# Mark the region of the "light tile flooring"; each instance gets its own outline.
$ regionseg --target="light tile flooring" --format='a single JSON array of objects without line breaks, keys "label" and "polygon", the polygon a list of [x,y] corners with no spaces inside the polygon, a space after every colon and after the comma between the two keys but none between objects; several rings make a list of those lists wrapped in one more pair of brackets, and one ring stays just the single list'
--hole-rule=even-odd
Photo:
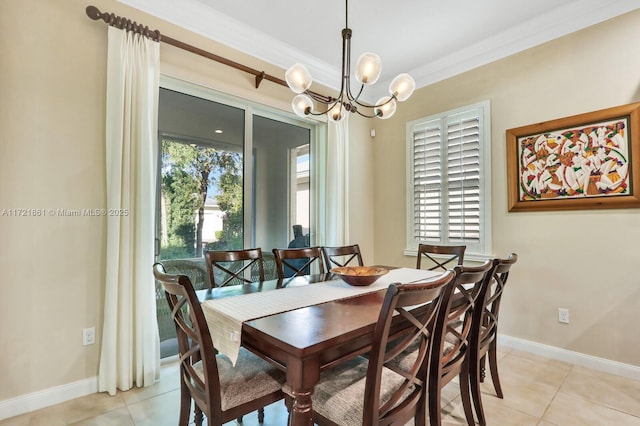
[{"label": "light tile flooring", "polygon": [[[536,425],[541,426],[640,425],[640,382],[509,349],[501,348],[499,358],[500,375],[505,396],[503,400],[496,398],[490,380],[483,385],[483,401],[489,426],[513,426]],[[95,394],[1,421],[0,426],[61,426],[65,425],[122,426],[177,426],[179,402],[178,375],[177,364],[164,366],[160,382],[152,387],[121,392],[115,398],[104,394]],[[457,384],[453,382],[443,391],[444,425],[465,425]],[[287,413],[283,403],[279,402],[267,407],[264,426],[286,426]],[[256,413],[245,416],[243,426],[258,425]],[[234,420],[227,425],[237,425]]]}]

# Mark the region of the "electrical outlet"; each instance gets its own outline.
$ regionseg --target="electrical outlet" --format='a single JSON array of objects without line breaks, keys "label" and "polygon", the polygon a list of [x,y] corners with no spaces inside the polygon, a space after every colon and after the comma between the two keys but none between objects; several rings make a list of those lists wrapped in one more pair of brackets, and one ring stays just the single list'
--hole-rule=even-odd
[{"label": "electrical outlet", "polygon": [[82,331],[83,345],[90,345],[95,343],[95,327],[91,327],[89,328],[84,328]]},{"label": "electrical outlet", "polygon": [[559,308],[558,311],[558,322],[568,324],[569,322],[569,310],[566,308]]}]

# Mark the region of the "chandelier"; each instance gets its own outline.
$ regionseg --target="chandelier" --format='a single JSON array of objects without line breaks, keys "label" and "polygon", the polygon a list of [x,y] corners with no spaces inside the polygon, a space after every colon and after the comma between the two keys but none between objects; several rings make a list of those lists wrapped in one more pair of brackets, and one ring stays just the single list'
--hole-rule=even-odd
[{"label": "chandelier", "polygon": [[[409,74],[403,73],[396,76],[389,85],[389,95],[383,97],[372,105],[359,100],[365,85],[371,85],[377,82],[381,73],[381,59],[377,54],[368,52],[360,55],[356,64],[355,77],[360,84],[360,88],[355,96],[351,92],[350,64],[352,31],[348,26],[348,0],[345,0],[345,27],[342,31],[342,74],[340,91],[337,97],[324,96],[308,90],[312,83],[311,74],[303,64],[297,63],[290,67],[285,74],[285,80],[293,92],[297,93],[292,102],[292,109],[299,116],[327,114],[328,119],[332,121],[338,121],[343,118],[346,112],[356,113],[367,118],[375,118],[388,119],[395,113],[398,101],[403,101],[410,97],[415,88],[415,82]],[[317,105],[321,106],[319,110],[315,110]]]}]

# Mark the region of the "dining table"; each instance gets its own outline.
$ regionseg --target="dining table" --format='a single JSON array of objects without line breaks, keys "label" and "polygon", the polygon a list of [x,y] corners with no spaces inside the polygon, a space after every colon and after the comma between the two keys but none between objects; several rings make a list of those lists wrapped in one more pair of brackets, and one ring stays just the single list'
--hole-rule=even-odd
[{"label": "dining table", "polygon": [[[229,356],[233,363],[240,346],[244,347],[284,371],[292,397],[289,420],[289,425],[313,425],[312,394],[322,372],[370,350],[374,340],[374,330],[388,286],[392,283],[419,282],[438,276],[441,272],[396,267],[368,287],[350,286],[332,274],[316,274],[198,291],[198,295],[217,350]],[[400,319],[393,322],[391,334],[399,334],[409,326]]]}]

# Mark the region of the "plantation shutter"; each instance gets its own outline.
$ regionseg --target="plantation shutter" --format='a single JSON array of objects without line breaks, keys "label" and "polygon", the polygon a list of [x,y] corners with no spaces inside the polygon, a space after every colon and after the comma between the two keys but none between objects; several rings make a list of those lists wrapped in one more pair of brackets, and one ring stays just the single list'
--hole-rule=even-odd
[{"label": "plantation shutter", "polygon": [[413,149],[413,240],[418,241],[428,241],[443,244],[475,244],[480,242],[482,201],[481,184],[481,139],[482,111],[478,108],[447,116],[443,116],[414,124],[412,128]]},{"label": "plantation shutter", "polygon": [[480,117],[476,114],[466,114],[449,117],[447,128],[447,183],[447,205],[449,222],[448,227],[448,240],[455,242],[476,242],[480,240],[480,199],[481,178],[480,157]]},{"label": "plantation shutter", "polygon": [[441,236],[443,212],[442,195],[442,181],[443,175],[441,141],[441,120],[434,120],[416,127],[414,131],[413,142],[414,160],[413,164],[414,190],[414,210],[413,214],[414,232],[414,237],[419,240],[435,239],[439,240]]}]

